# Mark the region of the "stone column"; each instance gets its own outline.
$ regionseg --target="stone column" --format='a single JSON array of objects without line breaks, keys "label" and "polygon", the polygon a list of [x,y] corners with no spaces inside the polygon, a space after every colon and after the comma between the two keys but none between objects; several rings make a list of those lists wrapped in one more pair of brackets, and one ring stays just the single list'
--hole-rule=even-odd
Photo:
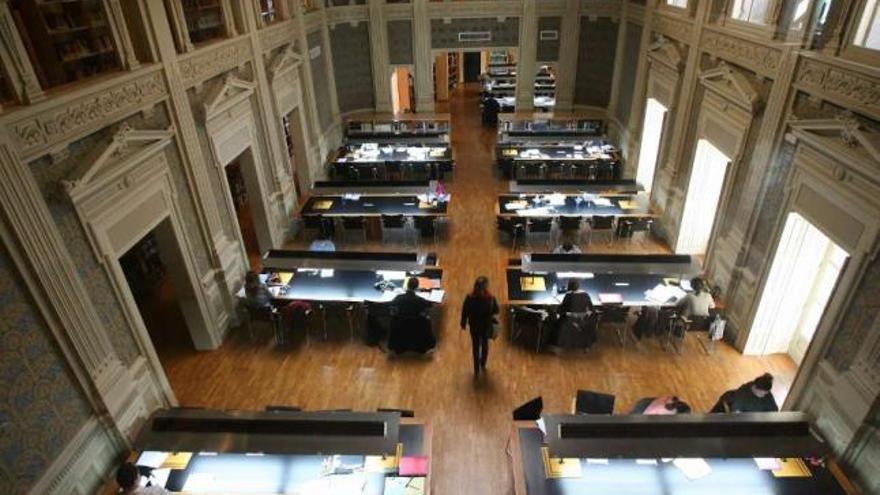
[{"label": "stone column", "polygon": [[391,73],[389,59],[387,35],[387,26],[384,11],[385,0],[369,0],[369,34],[370,38],[375,110],[379,112],[392,112],[390,79]]},{"label": "stone column", "polygon": [[416,112],[434,112],[433,70],[433,59],[431,53],[431,25],[428,16],[428,0],[413,0],[413,39],[415,70],[415,84]]},{"label": "stone column", "polygon": [[323,50],[322,48],[322,55],[325,59],[325,66],[327,74],[328,89],[332,113],[332,121],[336,123],[339,119],[340,111],[337,91],[335,83],[335,70],[333,64],[332,49],[332,45],[330,37],[330,28],[327,21],[326,14],[326,10],[322,1],[321,6],[322,25],[321,29]]},{"label": "stone column", "polygon": [[560,39],[559,58],[556,77],[556,111],[564,112],[572,110],[573,104],[579,45],[580,29],[580,0],[565,0],[565,9],[560,28]]},{"label": "stone column", "polygon": [[538,24],[536,0],[523,0],[522,9],[522,15],[520,19],[519,40],[519,51],[517,65],[516,106],[516,111],[534,111],[534,88],[536,73],[537,42]]},{"label": "stone column", "polygon": [[194,199],[196,215],[203,240],[209,249],[211,265],[214,271],[214,282],[221,285],[221,292],[225,297],[226,311],[233,312],[232,289],[226,282],[223,261],[223,252],[238,250],[238,241],[229,237],[225,234],[209,176],[209,157],[205,157],[198,137],[196,124],[186,90],[183,85],[171,32],[163,2],[159,0],[144,0],[146,15],[145,24],[149,35],[155,40],[161,62],[165,71],[168,85],[170,117],[177,131],[176,139],[180,142],[181,157],[188,187]]},{"label": "stone column", "polygon": [[305,19],[305,10],[301,0],[294,0],[293,5],[293,13],[297,27],[297,42],[300,54],[303,58],[302,69],[303,80],[301,81],[305,108],[304,120],[306,124],[307,158],[311,178],[322,177],[321,171],[323,164],[323,158],[320,154],[319,137],[322,131],[318,118],[317,103],[315,99],[313,79]]}]

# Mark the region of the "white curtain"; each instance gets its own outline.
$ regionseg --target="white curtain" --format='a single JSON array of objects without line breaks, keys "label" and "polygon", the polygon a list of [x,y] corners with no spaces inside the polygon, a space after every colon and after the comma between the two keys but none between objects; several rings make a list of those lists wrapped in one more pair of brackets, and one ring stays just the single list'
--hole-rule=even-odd
[{"label": "white curtain", "polygon": [[705,254],[712,231],[720,199],[729,158],[704,138],[698,142],[689,182],[688,191],[676,248],[676,254]]},{"label": "white curtain", "polygon": [[[789,213],[763,291],[745,350],[745,354],[757,354],[788,353],[795,338],[810,340],[823,312],[846,256],[845,252],[834,244],[830,239],[799,214]],[[792,356],[798,361],[802,356],[800,352]]]},{"label": "white curtain", "polygon": [[643,185],[646,192],[650,192],[654,180],[665,116],[668,109],[655,99],[651,98],[647,100],[642,133],[642,140],[640,149],[636,179],[637,183]]}]

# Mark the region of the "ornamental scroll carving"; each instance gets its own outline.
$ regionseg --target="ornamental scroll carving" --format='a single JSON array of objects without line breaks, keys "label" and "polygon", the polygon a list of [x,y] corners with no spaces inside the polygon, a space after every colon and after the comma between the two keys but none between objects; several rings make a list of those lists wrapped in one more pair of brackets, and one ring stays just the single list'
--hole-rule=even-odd
[{"label": "ornamental scroll carving", "polygon": [[167,96],[168,91],[160,71],[156,70],[137,78],[114,86],[95,89],[74,101],[56,105],[46,110],[11,123],[9,127],[19,154],[26,161],[50,150],[67,141],[72,141],[97,130],[124,116],[155,104]]},{"label": "ornamental scroll carving", "polygon": [[800,65],[795,76],[795,84],[800,88],[817,96],[851,107],[861,113],[880,119],[880,84],[877,80],[858,73],[815,60],[804,59]]},{"label": "ornamental scroll carving", "polygon": [[692,29],[692,25],[690,21],[682,19],[677,19],[657,14],[654,17],[651,24],[654,31],[659,33],[667,37],[686,42],[690,40]]},{"label": "ornamental scroll carving", "polygon": [[675,43],[668,40],[663,35],[659,35],[654,43],[648,47],[648,55],[651,59],[661,63],[669,68],[674,70],[676,73],[680,72],[683,66],[683,59],[682,54],[678,47]]},{"label": "ornamental scroll carving", "polygon": [[231,69],[242,65],[251,58],[251,53],[249,41],[245,38],[235,42],[218,46],[203,52],[196,52],[179,63],[179,68],[182,81],[185,87],[189,87]]},{"label": "ornamental scroll carving", "polygon": [[775,48],[717,32],[706,30],[703,35],[702,48],[706,51],[718,57],[729,61],[763,75],[775,78],[781,62],[781,51]]}]

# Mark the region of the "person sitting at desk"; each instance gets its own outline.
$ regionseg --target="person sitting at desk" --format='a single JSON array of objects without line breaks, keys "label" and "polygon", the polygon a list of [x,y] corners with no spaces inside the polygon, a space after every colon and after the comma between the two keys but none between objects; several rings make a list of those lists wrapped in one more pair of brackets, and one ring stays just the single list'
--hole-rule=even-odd
[{"label": "person sitting at desk", "polygon": [[333,252],[337,250],[334,243],[330,238],[328,234],[322,230],[318,235],[318,237],[310,244],[309,251],[326,252]]},{"label": "person sitting at desk", "polygon": [[416,294],[419,287],[419,281],[417,277],[410,277],[406,283],[406,292],[395,297],[391,302],[393,314],[388,343],[388,349],[395,353],[410,351],[425,353],[436,347],[436,339],[432,330],[430,320],[427,315],[427,311],[432,307],[432,303]]},{"label": "person sitting at desk", "polygon": [[485,99],[483,101],[482,120],[485,125],[496,126],[498,119],[498,114],[501,109],[500,103],[495,98],[493,92],[488,92]]},{"label": "person sitting at desk", "polygon": [[268,308],[271,304],[272,296],[265,283],[261,282],[260,275],[253,271],[247,271],[245,279],[245,302],[249,309],[258,310]]},{"label": "person sitting at desk", "polygon": [[562,243],[553,250],[553,254],[580,254],[582,250],[569,239],[565,239]]},{"label": "person sitting at desk", "polygon": [[[580,290],[580,284],[579,280],[573,278],[568,280],[566,292],[557,311],[557,319],[554,325],[548,340],[551,345],[560,345],[562,341],[567,340],[560,334],[570,314],[576,314],[581,315],[595,310],[591,298],[587,292]],[[596,335],[586,335],[587,347],[596,341]]]},{"label": "person sitting at desk", "polygon": [[709,310],[715,307],[713,298],[710,292],[706,290],[704,281],[696,276],[690,282],[693,292],[689,293],[676,303],[681,315],[686,318],[701,317],[709,317]]},{"label": "person sitting at desk", "polygon": [[649,397],[638,400],[629,414],[658,415],[663,415],[686,414],[691,412],[690,406],[676,396],[661,396],[659,397]]},{"label": "person sitting at desk", "polygon": [[773,377],[768,372],[734,390],[729,390],[722,395],[710,412],[716,413],[759,412],[775,412],[779,410],[776,402],[772,394]]},{"label": "person sitting at desk", "polygon": [[128,495],[165,495],[170,493],[165,488],[158,486],[141,486],[141,480],[142,476],[136,465],[126,462],[119,467],[116,473],[116,481],[119,486],[121,494]]}]

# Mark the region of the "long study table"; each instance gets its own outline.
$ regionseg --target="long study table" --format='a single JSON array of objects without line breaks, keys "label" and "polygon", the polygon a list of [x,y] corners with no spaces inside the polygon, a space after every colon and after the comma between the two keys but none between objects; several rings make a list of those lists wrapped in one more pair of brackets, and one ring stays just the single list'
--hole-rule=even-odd
[{"label": "long study table", "polygon": [[[418,495],[430,493],[430,463],[432,430],[430,424],[411,418],[401,418],[398,413],[283,412],[248,413],[228,413],[209,411],[193,411],[201,414],[183,418],[190,431],[176,431],[180,425],[171,425],[176,438],[170,442],[155,430],[142,433],[135,443],[135,451],[130,458],[142,472],[152,472],[151,481],[173,493],[218,495],[257,494],[337,494],[380,495],[401,493]],[[375,439],[369,438],[373,431],[380,435]]]},{"label": "long study table", "polygon": [[346,195],[320,195],[312,196],[303,207],[300,214],[304,216],[311,215],[321,215],[327,217],[356,216],[403,215],[412,216],[443,216],[447,214],[448,201],[439,201],[425,202],[417,195],[374,194],[376,195],[362,195],[354,199],[346,199]]},{"label": "long study table", "polygon": [[451,147],[447,143],[424,145],[401,143],[371,143],[378,146],[371,149],[368,144],[348,145],[339,149],[331,162],[333,174],[337,177],[346,177],[354,175],[371,179],[385,178],[393,172],[409,176],[424,176],[434,179],[442,178],[446,173],[451,173],[455,166]]},{"label": "long study table", "polygon": [[580,194],[522,194],[505,194],[499,195],[496,205],[496,214],[504,216],[552,217],[565,216],[578,216],[582,217],[601,216],[630,217],[651,217],[656,216],[651,210],[648,196],[644,194],[628,195],[589,195],[585,196]]},{"label": "long study table", "polygon": [[522,173],[516,169],[525,167],[523,172],[536,171],[550,174],[550,165],[559,168],[558,175],[567,176],[585,176],[605,180],[620,180],[620,160],[618,151],[612,146],[599,142],[587,141],[583,143],[577,142],[557,143],[545,142],[511,143],[499,144],[496,148],[496,162],[505,176],[517,178]]},{"label": "long study table", "polygon": [[420,281],[419,296],[434,303],[441,303],[445,292],[441,289],[442,269],[432,265],[431,256],[413,253],[314,252],[305,251],[271,250],[263,258],[264,274],[270,291],[276,303],[281,304],[295,300],[318,302],[389,302],[404,291],[406,278],[417,277]]},{"label": "long study table", "polygon": [[527,306],[555,306],[561,303],[568,280],[578,279],[581,289],[589,294],[595,305],[614,304],[628,307],[639,306],[672,306],[684,295],[689,287],[687,280],[699,273],[699,267],[691,256],[665,255],[585,255],[525,254],[520,264],[508,266],[506,273],[508,296],[510,305]]},{"label": "long study table", "polygon": [[[812,462],[813,455],[820,459],[824,450],[819,442],[816,449],[801,447],[805,439],[795,436],[775,437],[774,426],[750,414],[741,420],[752,422],[756,428],[774,436],[763,441],[759,433],[753,433],[755,441],[747,451],[730,453],[727,446],[740,440],[723,434],[704,440],[684,430],[708,426],[721,415],[633,416],[602,416],[603,425],[587,425],[585,437],[594,436],[591,448],[568,448],[566,453],[556,453],[552,439],[560,424],[547,421],[546,436],[534,421],[515,421],[510,432],[511,457],[516,495],[773,495],[852,495],[856,493],[833,459],[824,458],[820,464]],[[602,444],[626,445],[628,454],[614,454]],[[644,448],[656,438],[668,445],[662,455],[652,447]],[[629,422],[647,420],[655,423],[634,433]],[[674,418],[685,422],[666,424],[665,418]],[[722,422],[721,427],[730,427],[730,423]],[[768,413],[789,416],[793,413]],[[782,428],[790,428],[788,421]],[[736,421],[741,418],[724,418]]]}]

